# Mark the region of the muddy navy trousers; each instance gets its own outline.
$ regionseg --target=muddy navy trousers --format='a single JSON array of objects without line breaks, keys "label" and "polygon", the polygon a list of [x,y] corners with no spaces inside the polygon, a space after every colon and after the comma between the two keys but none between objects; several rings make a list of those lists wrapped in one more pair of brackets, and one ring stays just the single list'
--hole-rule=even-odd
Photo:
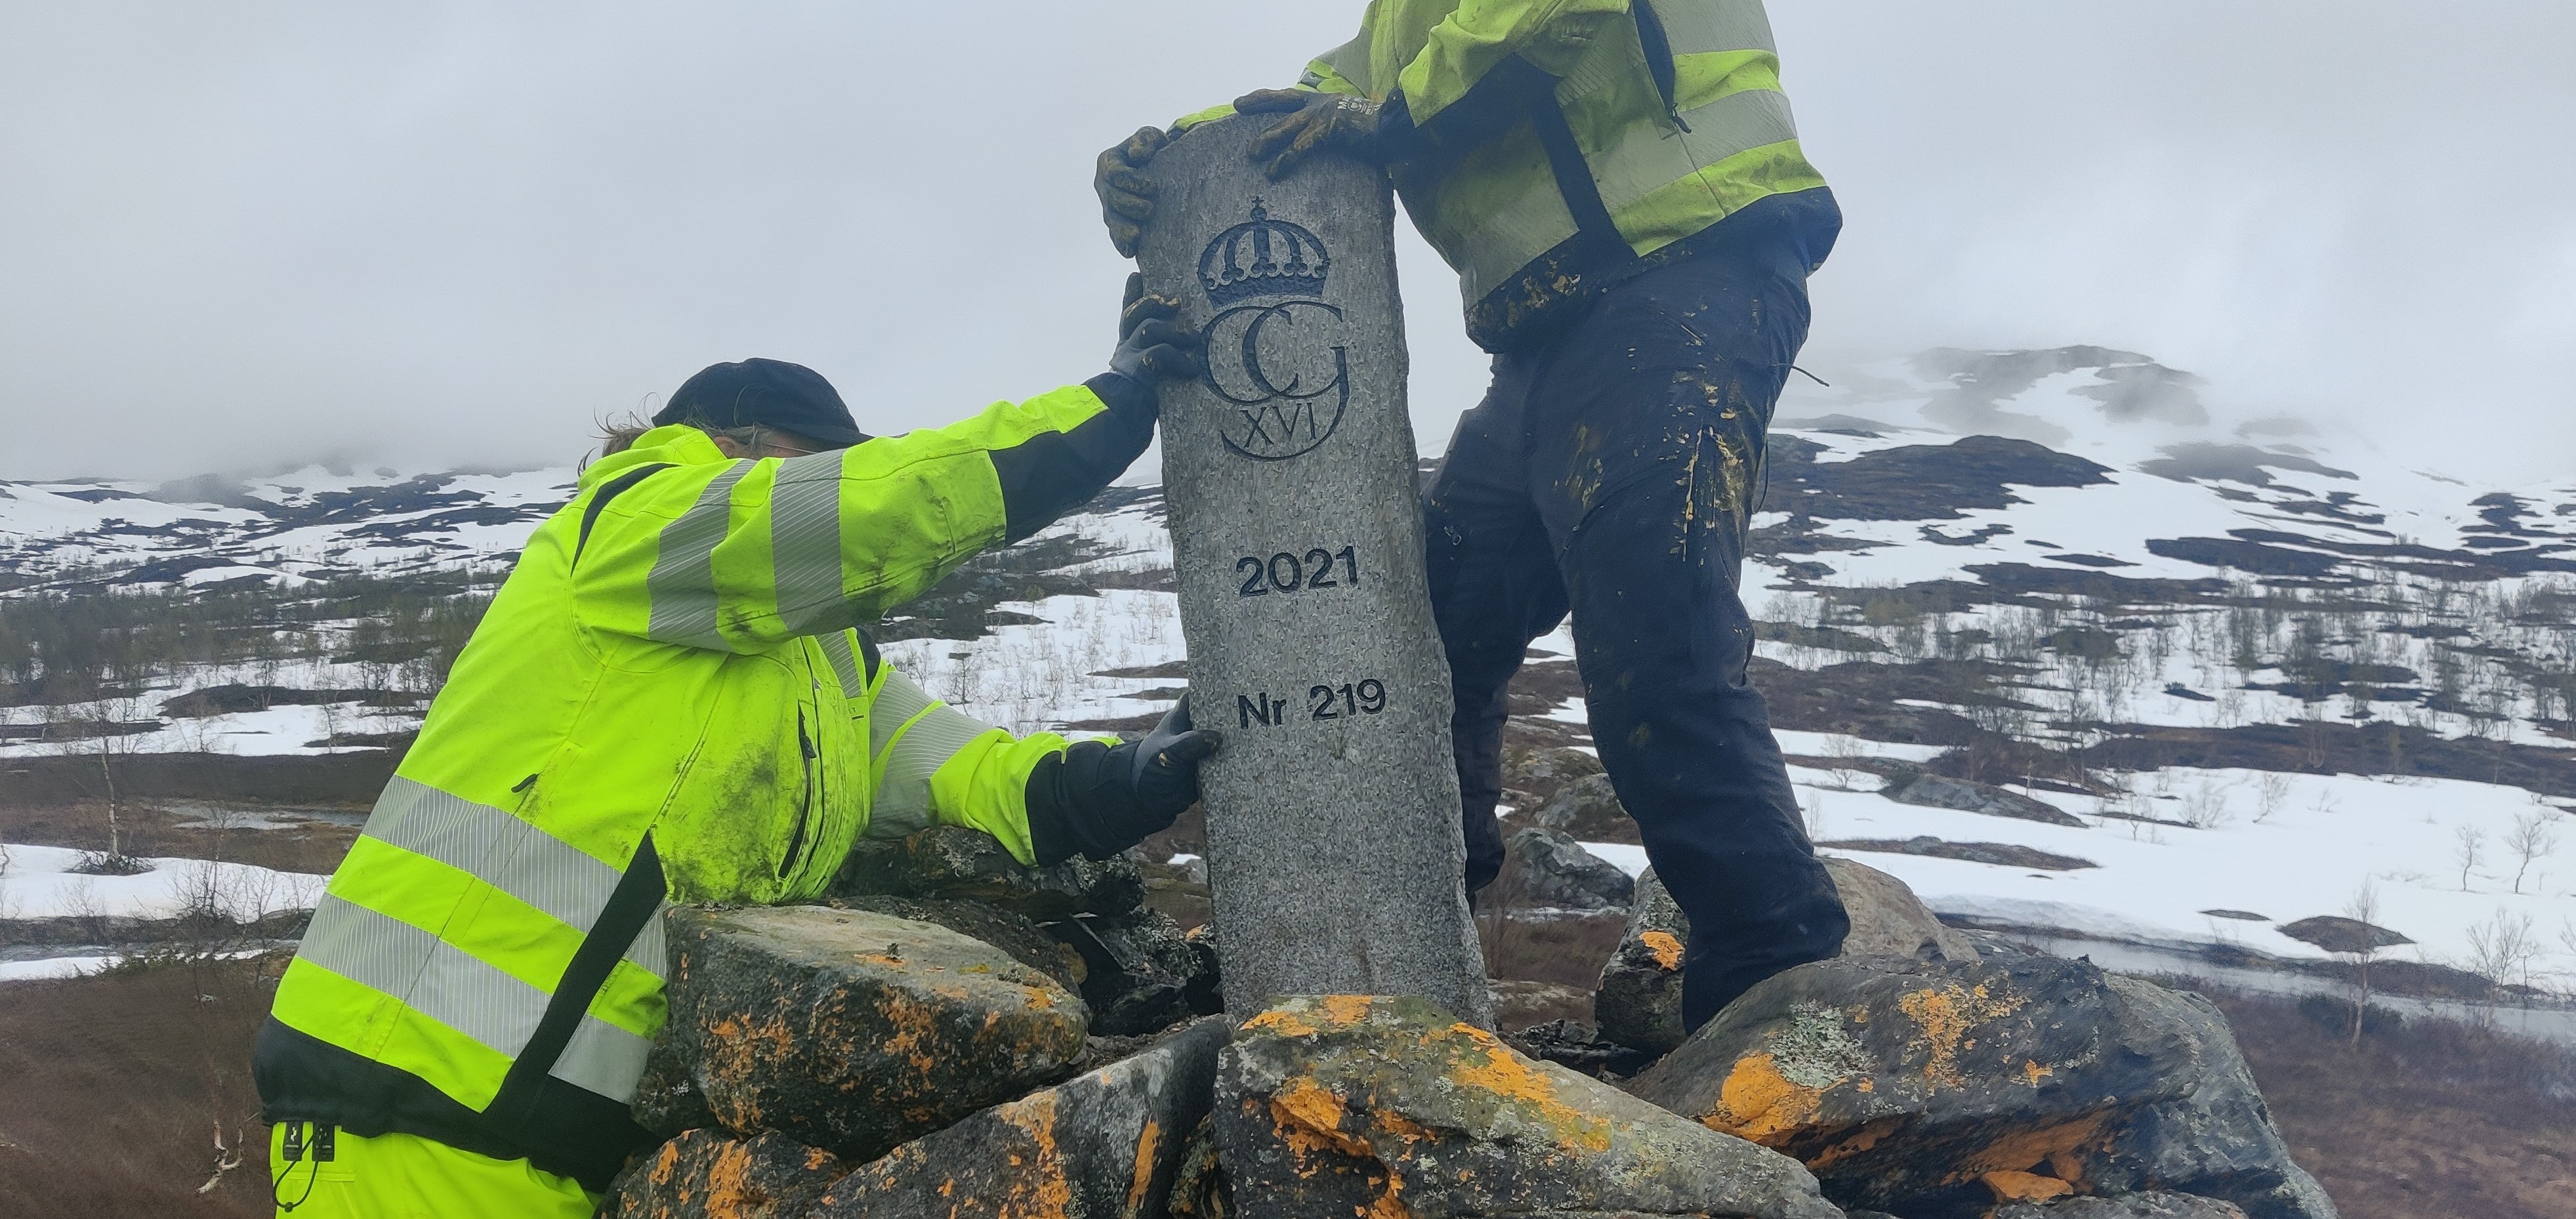
[{"label": "muddy navy trousers", "polygon": [[1487,397],[1463,416],[1425,498],[1430,590],[1454,681],[1454,746],[1462,784],[1470,892],[1495,878],[1505,855],[1496,819],[1507,686],[1531,641],[1555,629],[1569,611],[1593,738],[1618,797],[1637,823],[1651,863],[1692,924],[1684,978],[1684,1024],[1695,1029],[1745,989],[1783,968],[1836,954],[1849,925],[1832,883],[1814,856],[1760,695],[1745,682],[1753,635],[1738,583],[1771,410],[1808,329],[1805,266],[1790,250],[1697,254],[1613,286],[1548,341],[1497,356]]}]

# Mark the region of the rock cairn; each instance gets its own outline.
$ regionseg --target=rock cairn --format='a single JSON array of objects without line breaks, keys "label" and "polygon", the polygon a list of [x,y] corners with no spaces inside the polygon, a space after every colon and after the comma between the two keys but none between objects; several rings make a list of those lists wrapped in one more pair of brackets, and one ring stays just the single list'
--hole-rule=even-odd
[{"label": "rock cairn", "polygon": [[941,828],[859,849],[826,904],[768,909],[681,907],[669,913],[671,1018],[635,1103],[639,1119],[668,1140],[631,1161],[602,1210],[620,1219],[1467,1219],[1472,1216],[1770,1219],[2333,1219],[2333,1205],[2288,1158],[2219,1013],[2200,999],[2068,961],[1975,944],[1936,922],[1895,878],[1840,860],[1831,866],[1855,917],[1849,953],[1766,981],[1689,1037],[1664,1013],[1688,931],[1651,875],[1637,883],[1628,936],[1595,997],[1602,1032],[1566,1023],[1499,1035],[1418,996],[1290,995],[1252,1013],[1218,1017],[1214,946],[1139,904],[1144,885],[1129,861],[1024,869],[976,832]]}]

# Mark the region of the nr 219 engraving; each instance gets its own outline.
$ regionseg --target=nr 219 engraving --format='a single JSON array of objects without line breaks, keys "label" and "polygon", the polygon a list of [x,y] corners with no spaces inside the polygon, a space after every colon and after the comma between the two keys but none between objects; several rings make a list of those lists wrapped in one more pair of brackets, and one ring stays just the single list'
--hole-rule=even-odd
[{"label": "nr 219 engraving", "polygon": [[[1315,684],[1307,691],[1306,708],[1309,720],[1330,720],[1383,713],[1387,706],[1387,692],[1381,680],[1369,678],[1336,686],[1326,683]],[[1239,727],[1247,729],[1256,726],[1276,727],[1289,723],[1289,699],[1271,697],[1266,690],[1249,695],[1238,695],[1236,699]]]}]

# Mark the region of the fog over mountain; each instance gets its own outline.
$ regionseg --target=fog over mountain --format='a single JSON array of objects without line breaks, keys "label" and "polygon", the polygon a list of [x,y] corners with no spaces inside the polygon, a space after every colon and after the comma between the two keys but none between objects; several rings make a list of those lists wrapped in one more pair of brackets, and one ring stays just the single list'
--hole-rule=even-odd
[{"label": "fog over mountain", "polygon": [[[704,362],[760,354],[805,361],[833,377],[871,427],[900,430],[1086,375],[1104,358],[1121,265],[1100,235],[1087,177],[1094,152],[1129,129],[1293,76],[1306,56],[1347,39],[1361,5],[1122,0],[1073,6],[349,6],[269,1],[196,8],[117,3],[0,8],[0,478],[167,478],[339,458],[413,468],[558,465],[581,451],[592,420],[648,404]],[[2287,416],[2467,477],[2541,478],[2576,448],[2565,356],[2576,328],[2576,174],[2562,148],[2576,117],[2576,13],[2500,3],[2129,7],[1780,0],[1771,7],[1804,137],[1850,217],[1843,245],[1818,281],[1809,365],[1829,379],[1911,351],[2109,345],[2202,377],[2209,405],[2256,417]],[[1460,337],[1450,276],[1406,234],[1417,424],[1430,451],[1482,387],[1482,358]]]}]

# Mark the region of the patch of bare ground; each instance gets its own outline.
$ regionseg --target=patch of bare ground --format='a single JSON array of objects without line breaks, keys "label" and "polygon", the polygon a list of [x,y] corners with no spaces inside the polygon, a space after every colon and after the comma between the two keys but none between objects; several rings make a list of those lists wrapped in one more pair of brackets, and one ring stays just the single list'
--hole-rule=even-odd
[{"label": "patch of bare ground", "polygon": [[[257,1217],[274,1214],[266,1173],[266,1138],[249,1072],[253,1040],[265,1016],[283,957],[252,960],[170,963],[101,977],[0,985],[0,1080],[7,1081],[0,1117],[0,1214],[98,1219],[162,1219],[174,1215]],[[197,1191],[215,1175],[218,1133],[241,1157],[204,1195]]]},{"label": "patch of bare ground", "polygon": [[2462,1024],[2425,1020],[2365,1033],[2358,1047],[2346,1043],[2344,1031],[2322,1026],[2291,999],[2204,990],[2227,1013],[2268,1104],[2298,1162],[2317,1176],[2346,1219],[2420,1219],[2432,1215],[2477,1216],[2481,1219],[2565,1219],[2576,1214],[2576,1052]]},{"label": "patch of bare ground", "polygon": [[[203,806],[166,808],[147,802],[127,802],[118,811],[120,847],[125,854],[144,857],[164,856],[250,864],[282,871],[327,874],[336,867],[358,835],[359,826],[337,822],[279,817],[295,823],[281,828],[251,829],[189,824],[208,820]],[[103,852],[108,846],[106,802],[85,799],[71,804],[12,807],[0,804],[0,841]],[[243,806],[238,812],[255,813],[255,806]]]}]

